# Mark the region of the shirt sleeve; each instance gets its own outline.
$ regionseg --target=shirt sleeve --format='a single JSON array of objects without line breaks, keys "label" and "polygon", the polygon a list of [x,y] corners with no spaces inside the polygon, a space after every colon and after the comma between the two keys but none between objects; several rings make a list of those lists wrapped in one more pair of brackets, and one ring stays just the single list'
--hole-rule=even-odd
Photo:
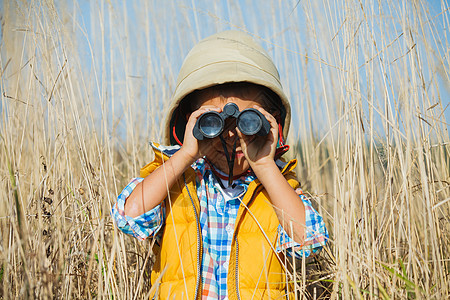
[{"label": "shirt sleeve", "polygon": [[305,258],[320,251],[326,243],[329,236],[322,217],[313,207],[311,203],[303,193],[299,195],[305,207],[306,238],[303,244],[300,244],[292,240],[280,224],[278,228],[277,252],[286,252],[290,255],[294,254],[295,258]]},{"label": "shirt sleeve", "polygon": [[112,209],[111,214],[118,228],[123,232],[140,240],[144,240],[150,237],[152,237],[160,231],[164,223],[165,209],[163,202],[147,212],[135,218],[125,215],[124,206],[127,199],[138,184],[143,181],[143,178],[137,177],[139,178],[133,178],[120,194],[117,199],[117,200]]}]

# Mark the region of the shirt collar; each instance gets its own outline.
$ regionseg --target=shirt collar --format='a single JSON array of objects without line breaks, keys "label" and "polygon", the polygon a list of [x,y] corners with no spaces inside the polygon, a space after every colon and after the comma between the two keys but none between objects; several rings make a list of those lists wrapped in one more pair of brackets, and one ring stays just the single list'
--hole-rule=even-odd
[{"label": "shirt collar", "polygon": [[[200,172],[202,174],[206,174],[206,172],[210,172],[213,173],[211,164],[205,159],[204,158],[200,158],[190,166],[194,169],[194,171]],[[245,174],[233,181],[234,186],[235,185],[247,185],[254,180],[255,180],[256,176],[253,174]],[[215,169],[215,172],[218,172],[223,175],[227,176],[228,175],[219,170]],[[221,179],[216,179],[219,180]]]}]

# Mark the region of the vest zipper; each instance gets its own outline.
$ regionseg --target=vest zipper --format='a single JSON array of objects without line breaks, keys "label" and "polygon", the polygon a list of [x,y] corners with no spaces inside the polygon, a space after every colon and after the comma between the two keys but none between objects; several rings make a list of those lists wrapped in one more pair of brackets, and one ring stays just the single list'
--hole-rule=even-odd
[{"label": "vest zipper", "polygon": [[239,247],[238,240],[236,235],[235,241],[236,247],[236,252],[235,269],[235,273],[236,287],[236,291],[237,299],[240,300],[239,285],[238,265],[238,261]]},{"label": "vest zipper", "polygon": [[197,273],[196,284],[194,300],[200,299],[199,298],[199,291],[201,284],[201,243],[200,228],[199,230],[200,223],[198,218],[197,211],[195,206],[194,201],[189,191],[189,189],[187,185],[185,175],[183,174],[184,183],[188,194],[190,198],[193,208],[195,217],[197,224]]},{"label": "vest zipper", "polygon": [[[239,246],[237,236],[237,234],[235,234],[235,238],[234,238],[236,246],[235,268],[235,279],[236,291],[237,299],[240,300],[239,283],[239,273],[238,265],[239,261],[238,258],[239,250]],[[250,200],[247,202],[246,206],[248,206],[252,203],[255,198],[256,193],[259,192],[260,187],[262,187],[262,185],[260,184],[256,186],[254,190]],[[234,230],[238,230],[237,228]],[[236,225],[237,227],[237,222]]]}]

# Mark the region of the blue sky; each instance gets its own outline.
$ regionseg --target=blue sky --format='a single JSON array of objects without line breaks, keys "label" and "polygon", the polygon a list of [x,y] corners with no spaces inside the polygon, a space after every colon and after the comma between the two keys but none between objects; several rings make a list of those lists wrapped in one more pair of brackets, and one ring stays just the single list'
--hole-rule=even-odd
[{"label": "blue sky", "polygon": [[[374,1],[374,5],[370,6],[371,1],[364,2],[366,21],[359,8],[345,7],[345,2],[325,1],[259,1],[253,0],[231,1],[93,1],[82,0],[73,2],[56,1],[62,24],[73,32],[70,36],[86,74],[86,80],[94,86],[106,76],[106,86],[92,88],[96,92],[88,96],[99,106],[100,102],[118,101],[111,98],[112,90],[124,92],[116,97],[132,97],[144,109],[150,109],[148,103],[154,103],[158,98],[162,108],[173,90],[177,73],[185,56],[191,47],[201,39],[221,30],[236,29],[249,32],[266,48],[278,67],[287,93],[291,97],[294,114],[293,126],[298,126],[312,111],[312,118],[326,122],[309,122],[310,129],[318,133],[327,132],[336,120],[325,112],[327,103],[335,105],[335,98],[351,103],[352,98],[347,95],[348,87],[338,86],[332,89],[343,75],[339,68],[347,68],[349,56],[348,46],[355,47],[359,65],[364,66],[365,60],[377,52],[381,53],[372,61],[377,89],[383,77],[382,72],[401,63],[406,63],[408,49],[412,44],[405,33],[399,13],[401,4]],[[449,11],[447,2],[435,0],[421,3],[429,5],[426,15],[434,25],[421,32],[413,32],[416,49],[420,51],[423,62],[446,55],[445,67],[448,73],[448,27]],[[431,70],[423,65],[424,84],[431,84],[431,78],[437,82],[444,109],[449,102],[450,90],[447,75],[441,69]],[[382,107],[383,92],[379,90],[371,91],[368,69],[361,66],[358,74],[360,81],[358,88],[362,96],[373,95],[375,105]],[[395,85],[402,84],[394,71],[387,78],[392,85],[391,98],[398,98]],[[347,24],[347,14],[353,10],[361,16],[358,20],[359,24]],[[450,106],[444,110],[446,120],[450,120]],[[363,112],[367,117],[368,99],[363,104]],[[155,114],[158,122],[164,113],[162,109]],[[420,36],[424,36],[430,44],[426,48]],[[402,69],[414,77],[414,71],[406,67]],[[114,124],[113,111],[107,117]],[[402,109],[401,103],[396,103],[392,107]],[[438,100],[427,99],[432,106]],[[356,31],[354,40],[348,35]],[[424,103],[423,114],[428,112]],[[314,38],[313,29],[319,37]],[[120,104],[115,109],[120,112]],[[0,8],[3,12],[3,1]]]}]

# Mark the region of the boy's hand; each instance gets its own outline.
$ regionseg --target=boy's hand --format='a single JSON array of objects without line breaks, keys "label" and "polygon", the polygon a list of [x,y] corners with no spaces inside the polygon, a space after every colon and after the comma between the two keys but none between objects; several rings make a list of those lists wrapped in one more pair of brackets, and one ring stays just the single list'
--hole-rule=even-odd
[{"label": "boy's hand", "polygon": [[248,136],[243,134],[237,129],[238,134],[243,152],[252,169],[256,171],[255,169],[267,166],[267,164],[273,163],[274,159],[277,142],[278,134],[278,124],[273,116],[261,107],[255,105],[254,108],[261,112],[272,126],[267,136]]},{"label": "boy's hand", "polygon": [[183,144],[180,150],[187,156],[191,163],[192,163],[202,156],[207,155],[207,150],[211,147],[208,147],[208,141],[206,140],[198,141],[193,135],[193,129],[198,118],[205,112],[213,110],[219,112],[222,110],[218,107],[214,106],[202,106],[197,110],[193,112],[188,118],[188,123],[187,121],[185,132]]}]

